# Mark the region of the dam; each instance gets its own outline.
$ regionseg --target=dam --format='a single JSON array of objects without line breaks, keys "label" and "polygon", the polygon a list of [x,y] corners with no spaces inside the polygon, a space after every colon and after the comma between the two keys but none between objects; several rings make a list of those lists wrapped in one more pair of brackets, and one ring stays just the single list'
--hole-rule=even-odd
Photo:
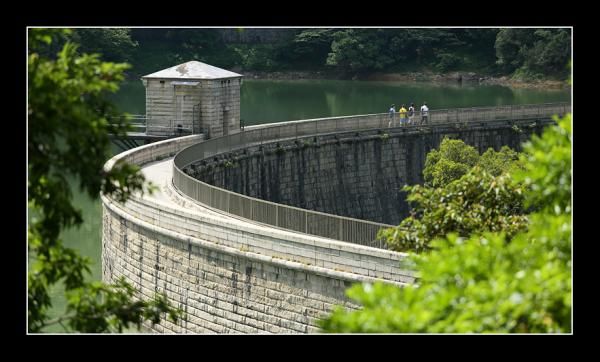
[{"label": "dam", "polygon": [[[140,166],[145,177],[159,188],[151,195],[135,195],[123,204],[102,194],[102,277],[105,282],[113,282],[122,277],[134,286],[144,298],[151,298],[156,292],[165,293],[171,303],[184,311],[186,317],[176,323],[166,320],[145,327],[157,333],[318,333],[317,321],[338,305],[353,309],[360,307],[346,297],[345,291],[352,283],[380,281],[400,286],[415,282],[415,274],[401,263],[407,254],[386,250],[384,242],[375,238],[378,230],[398,223],[409,210],[400,189],[404,184],[419,184],[427,151],[437,147],[444,137],[461,139],[481,151],[506,145],[519,149],[521,143],[554,121],[551,116],[571,112],[567,103],[452,109],[431,111],[428,123],[388,128],[388,113],[302,120],[239,128],[239,109],[232,105],[239,93],[234,88],[242,82],[236,73],[229,84],[221,78],[200,79],[203,67],[197,64],[192,67],[173,67],[177,73],[190,75],[189,69],[200,71],[197,79],[185,80],[155,79],[152,103],[162,107],[148,130],[161,132],[179,121],[191,134],[133,148],[114,157],[105,164],[107,171],[117,162],[124,161]],[[179,105],[170,108],[158,98],[160,94]],[[219,103],[218,94],[224,95],[226,103]]]},{"label": "dam", "polygon": [[[387,224],[300,208],[257,198],[277,194],[278,201],[291,203],[304,199],[304,206],[309,206],[312,185],[319,185],[321,195],[327,195],[333,181],[329,172],[344,168],[348,173],[356,173],[355,186],[348,181],[342,183],[347,191],[362,183],[373,186],[360,191],[378,193],[381,186],[391,194],[398,191],[388,184],[376,185],[387,177],[366,171],[374,180],[361,181],[361,169],[351,167],[362,148],[372,150],[359,156],[360,163],[374,169],[390,169],[391,179],[398,178],[398,184],[416,182],[427,151],[445,136],[462,137],[481,149],[506,144],[515,145],[552,122],[551,115],[570,111],[570,105],[546,105],[543,113],[523,106],[520,119],[463,121],[453,126],[443,122],[436,124],[432,115],[432,125],[392,129],[372,127],[388,115],[384,114],[349,117],[354,121],[342,123],[353,131],[332,132],[325,123],[340,122],[340,118],[288,122],[283,124],[248,127],[244,131],[206,140],[202,134],[175,138],[139,147],[117,155],[106,164],[107,169],[120,159],[140,166],[147,178],[160,188],[152,195],[134,196],[123,205],[103,195],[102,275],[104,281],[111,282],[122,276],[137,288],[144,297],[150,297],[156,292],[162,292],[186,313],[187,318],[175,324],[166,320],[149,328],[160,333],[318,333],[317,320],[331,311],[336,304],[358,309],[343,293],[352,283],[382,281],[400,286],[414,282],[414,272],[400,267],[407,254],[386,250],[383,244],[373,238],[379,228]],[[321,146],[312,148],[290,136],[283,128],[313,128],[318,130],[323,125],[323,132],[313,132],[305,139]],[[406,207],[390,201],[391,207],[377,215],[373,210],[386,203],[379,200],[377,205],[363,208],[359,216],[371,213],[374,218],[400,212]],[[187,175],[195,163],[198,174],[209,162],[222,165],[212,168],[212,176],[205,172],[206,181],[212,180],[216,187]],[[257,180],[255,184],[229,181],[237,178],[227,176],[227,172],[245,173],[244,168],[257,174],[245,180]],[[271,185],[260,186],[257,182],[272,180],[275,175],[279,176],[279,190],[269,194]],[[353,199],[349,197],[336,210],[352,210]],[[294,168],[315,170],[292,176]],[[256,191],[248,197],[234,191]],[[399,155],[397,160],[385,158],[382,154]],[[349,147],[336,156],[335,148]],[[291,186],[281,187],[287,178]],[[260,141],[252,132],[263,135]],[[335,201],[321,201],[325,206]],[[317,162],[322,175],[317,175]],[[302,178],[311,182],[300,184]],[[263,166],[257,165],[262,156]]]}]

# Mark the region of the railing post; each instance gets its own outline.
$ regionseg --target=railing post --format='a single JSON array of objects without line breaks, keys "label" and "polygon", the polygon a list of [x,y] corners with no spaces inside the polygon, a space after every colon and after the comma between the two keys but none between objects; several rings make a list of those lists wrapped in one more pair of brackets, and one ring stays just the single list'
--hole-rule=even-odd
[{"label": "railing post", "polygon": [[308,233],[308,214],[307,212],[303,212],[305,221],[304,226],[305,226],[304,231],[306,233]]},{"label": "railing post", "polygon": [[230,195],[228,192],[226,194],[225,192],[226,200],[226,209],[227,207],[226,211],[229,213],[231,213],[230,210],[231,210],[230,205],[231,200]]}]

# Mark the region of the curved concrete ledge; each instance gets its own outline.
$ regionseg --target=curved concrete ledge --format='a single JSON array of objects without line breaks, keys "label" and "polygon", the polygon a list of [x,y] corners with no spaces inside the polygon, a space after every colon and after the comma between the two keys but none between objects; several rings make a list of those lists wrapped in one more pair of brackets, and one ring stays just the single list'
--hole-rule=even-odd
[{"label": "curved concrete ledge", "polygon": [[[120,218],[126,222],[139,227],[153,233],[167,236],[182,243],[190,244],[220,253],[227,253],[235,256],[247,258],[251,261],[270,263],[276,266],[308,272],[351,282],[372,282],[381,281],[381,278],[369,277],[361,274],[343,271],[338,268],[332,270],[327,268],[317,266],[307,262],[294,261],[296,255],[287,255],[288,258],[275,255],[263,255],[259,252],[253,252],[246,248],[247,244],[239,243],[240,248],[236,249],[234,245],[223,244],[220,242],[228,240],[211,241],[197,237],[192,236],[162,227],[133,216],[130,210],[121,208],[118,204],[103,196],[102,198],[107,211],[113,214],[115,218]],[[410,282],[412,273],[409,271],[404,271],[407,282]],[[401,286],[406,285],[406,282],[399,282],[391,280],[387,282]],[[224,228],[224,230],[234,232],[233,228],[228,230]],[[359,258],[361,253],[356,253]],[[207,234],[202,236],[211,236]]]},{"label": "curved concrete ledge", "polygon": [[105,169],[122,160],[140,165],[148,179],[160,186],[154,195],[135,196],[123,205],[103,194],[103,233],[102,262],[103,280],[110,282],[122,276],[135,286],[144,297],[150,297],[156,292],[164,292],[171,301],[186,311],[188,318],[176,324],[166,321],[154,326],[147,325],[152,331],[166,333],[302,333],[317,332],[317,320],[331,311],[336,304],[357,308],[345,295],[345,291],[352,283],[382,281],[399,285],[412,282],[414,278],[412,271],[400,269],[400,262],[406,254],[357,245],[276,228],[231,216],[202,206],[181,195],[171,186],[170,177],[172,156],[182,149],[202,139],[198,136],[188,136],[143,146],[118,155],[107,162]]}]

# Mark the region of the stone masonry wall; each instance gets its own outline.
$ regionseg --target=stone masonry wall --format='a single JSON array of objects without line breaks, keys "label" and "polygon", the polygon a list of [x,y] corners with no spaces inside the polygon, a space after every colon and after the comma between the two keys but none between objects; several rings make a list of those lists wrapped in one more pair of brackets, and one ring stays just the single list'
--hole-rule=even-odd
[{"label": "stone masonry wall", "polygon": [[533,123],[529,121],[496,127],[474,125],[467,129],[445,128],[426,131],[407,132],[400,129],[393,129],[376,134],[372,132],[331,136],[270,144],[256,147],[197,163],[186,171],[201,181],[245,195],[283,204],[339,215],[390,224],[397,224],[410,213],[405,193],[400,189],[405,185],[422,183],[422,173],[427,153],[432,149],[438,147],[444,137],[458,138],[475,147],[481,153],[491,147],[498,150],[505,145],[520,151],[521,143],[528,139],[532,133],[540,133],[544,122]]},{"label": "stone masonry wall", "polygon": [[157,233],[136,223],[124,219],[105,207],[103,227],[103,281],[113,282],[122,276],[135,285],[144,298],[151,298],[155,292],[165,293],[170,300],[187,314],[187,318],[176,323],[165,321],[150,327],[154,331],[162,333],[308,333],[317,331],[316,320],[332,310],[334,305],[342,304],[350,308],[358,308],[343,294],[352,282],[250,259],[241,253],[237,255],[206,248],[190,240],[175,238]]},{"label": "stone masonry wall", "polygon": [[[103,195],[102,278],[104,282],[113,282],[122,277],[136,288],[143,298],[152,298],[155,292],[165,293],[170,302],[184,310],[186,318],[176,323],[165,320],[156,325],[144,324],[149,331],[160,333],[313,333],[318,331],[317,319],[330,313],[335,305],[357,308],[345,295],[345,291],[352,283],[383,281],[398,285],[414,282],[414,271],[402,270],[401,262],[405,254],[362,246],[283,230],[237,219],[206,209],[183,197],[177,198],[177,191],[166,181],[161,190],[174,204],[164,204],[164,198],[150,199],[133,196],[124,205]],[[172,156],[183,148],[201,140],[201,136],[189,136],[155,143],[127,151],[108,161],[104,168],[109,169],[119,159],[141,165]]]},{"label": "stone masonry wall", "polygon": [[198,86],[172,86],[172,79],[149,79],[144,82],[146,89],[146,105],[148,121],[148,133],[155,135],[171,135],[173,131],[170,127],[175,127],[179,125],[188,129],[201,127],[200,131],[212,137],[216,137],[237,132],[240,128],[240,99],[241,77],[235,78],[211,80],[200,80]]}]

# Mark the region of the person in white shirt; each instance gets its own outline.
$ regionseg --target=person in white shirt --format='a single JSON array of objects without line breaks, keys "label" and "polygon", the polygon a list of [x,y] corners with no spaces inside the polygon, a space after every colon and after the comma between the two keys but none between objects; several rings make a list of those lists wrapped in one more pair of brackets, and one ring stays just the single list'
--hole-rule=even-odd
[{"label": "person in white shirt", "polygon": [[390,128],[393,122],[396,111],[395,108],[395,104],[392,104],[390,109],[389,110],[389,117],[388,128]]},{"label": "person in white shirt", "polygon": [[423,102],[423,104],[420,110],[421,110],[421,123],[426,123],[428,120],[428,115],[429,109],[427,106],[426,102]]},{"label": "person in white shirt", "polygon": [[415,110],[414,103],[411,103],[410,107],[408,109],[408,116],[409,120],[408,123],[411,124],[413,123],[413,119],[415,112]]}]

